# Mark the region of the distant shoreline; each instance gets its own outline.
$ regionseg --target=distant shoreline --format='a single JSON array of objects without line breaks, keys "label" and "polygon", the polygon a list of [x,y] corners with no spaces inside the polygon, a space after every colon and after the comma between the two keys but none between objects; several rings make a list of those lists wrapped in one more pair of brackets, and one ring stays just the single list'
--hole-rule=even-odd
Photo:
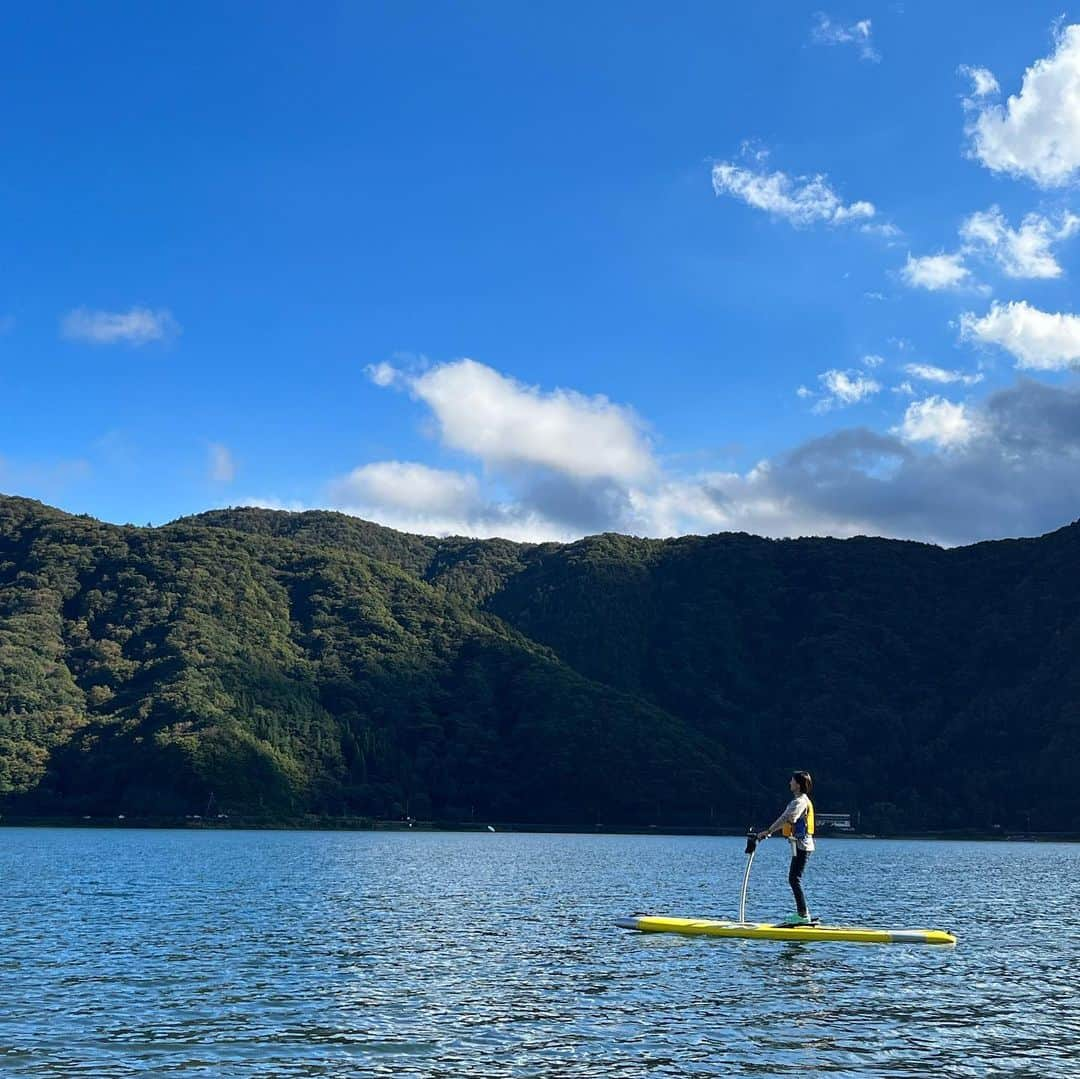
[{"label": "distant shoreline", "polygon": [[[354,831],[450,833],[458,832],[542,834],[732,837],[745,838],[747,830],[730,827],[626,826],[588,826],[576,824],[483,823],[465,822],[381,820],[361,817],[321,817],[267,818],[236,816],[223,817],[142,817],[130,815],[102,816],[13,816],[5,814],[0,817],[0,827],[55,828],[105,828],[151,830],[227,831]],[[925,840],[999,842],[1080,842],[1080,832],[1010,832],[1003,829],[946,830],[876,833],[842,830],[820,831],[816,839]]]}]

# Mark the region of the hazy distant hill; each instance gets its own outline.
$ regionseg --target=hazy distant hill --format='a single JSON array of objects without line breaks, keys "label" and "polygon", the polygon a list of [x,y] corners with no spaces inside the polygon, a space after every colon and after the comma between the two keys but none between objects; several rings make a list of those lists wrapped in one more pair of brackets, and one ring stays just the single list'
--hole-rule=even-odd
[{"label": "hazy distant hill", "polygon": [[658,541],[603,534],[568,545],[420,538],[335,513],[223,509],[156,528],[116,527],[17,498],[0,497],[0,795],[9,809],[47,813],[191,813],[213,804],[230,812],[361,814],[580,824],[745,824],[776,812],[790,767],[816,772],[821,810],[860,810],[868,827],[1080,828],[1080,811],[1070,790],[1080,761],[1080,531],[1075,525],[1045,537],[954,549],[876,539],[773,541],[737,534]]}]

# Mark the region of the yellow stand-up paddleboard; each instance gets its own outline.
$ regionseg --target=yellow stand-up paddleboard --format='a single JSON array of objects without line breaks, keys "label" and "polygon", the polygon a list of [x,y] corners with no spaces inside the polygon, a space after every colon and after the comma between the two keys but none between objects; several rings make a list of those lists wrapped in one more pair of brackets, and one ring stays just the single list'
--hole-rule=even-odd
[{"label": "yellow stand-up paddleboard", "polygon": [[674,933],[682,935],[759,940],[814,942],[832,941],[858,943],[896,943],[954,945],[957,939],[953,934],[939,930],[878,929],[862,927],[832,926],[817,924],[795,926],[646,915],[630,917],[615,922],[619,927],[649,933]]},{"label": "yellow stand-up paddleboard", "polygon": [[939,930],[905,930],[823,925],[816,922],[793,925],[748,922],[745,915],[747,888],[758,840],[752,828],[748,835],[745,852],[748,859],[743,879],[738,921],[638,915],[615,922],[619,927],[649,933],[672,933],[689,936],[702,936],[756,940],[816,942],[892,943],[956,945],[956,938],[952,933]]}]

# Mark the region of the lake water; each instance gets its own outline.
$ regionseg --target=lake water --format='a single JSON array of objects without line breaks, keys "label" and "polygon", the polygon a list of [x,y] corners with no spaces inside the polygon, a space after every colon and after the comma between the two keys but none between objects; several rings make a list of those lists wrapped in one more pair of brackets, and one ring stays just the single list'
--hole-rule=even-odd
[{"label": "lake water", "polygon": [[[519,1076],[552,1077],[731,1076],[1080,1076],[1080,846],[824,839],[807,872],[811,908],[826,921],[956,930],[957,948],[744,942],[641,935],[610,927],[613,919],[635,911],[734,917],[745,860],[739,839],[505,834],[214,832],[0,828],[0,1074],[16,1076]],[[785,843],[772,839],[755,859],[747,914],[764,920],[790,911]]]}]

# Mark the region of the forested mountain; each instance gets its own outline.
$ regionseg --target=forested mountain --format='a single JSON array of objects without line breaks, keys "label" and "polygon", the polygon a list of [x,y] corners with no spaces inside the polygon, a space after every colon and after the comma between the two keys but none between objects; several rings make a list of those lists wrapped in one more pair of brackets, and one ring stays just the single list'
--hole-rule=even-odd
[{"label": "forested mountain", "polygon": [[218,510],[156,528],[111,525],[0,495],[0,798],[7,813],[180,815],[216,809],[271,818],[314,813],[581,825],[743,825],[775,815],[794,766],[816,773],[819,811],[859,811],[867,828],[907,830],[969,826],[1080,830],[1080,809],[1070,788],[1080,765],[1080,525],[1044,537],[954,549],[878,539],[772,541],[737,533],[659,541],[606,534],[565,545],[414,537],[337,513]]}]

